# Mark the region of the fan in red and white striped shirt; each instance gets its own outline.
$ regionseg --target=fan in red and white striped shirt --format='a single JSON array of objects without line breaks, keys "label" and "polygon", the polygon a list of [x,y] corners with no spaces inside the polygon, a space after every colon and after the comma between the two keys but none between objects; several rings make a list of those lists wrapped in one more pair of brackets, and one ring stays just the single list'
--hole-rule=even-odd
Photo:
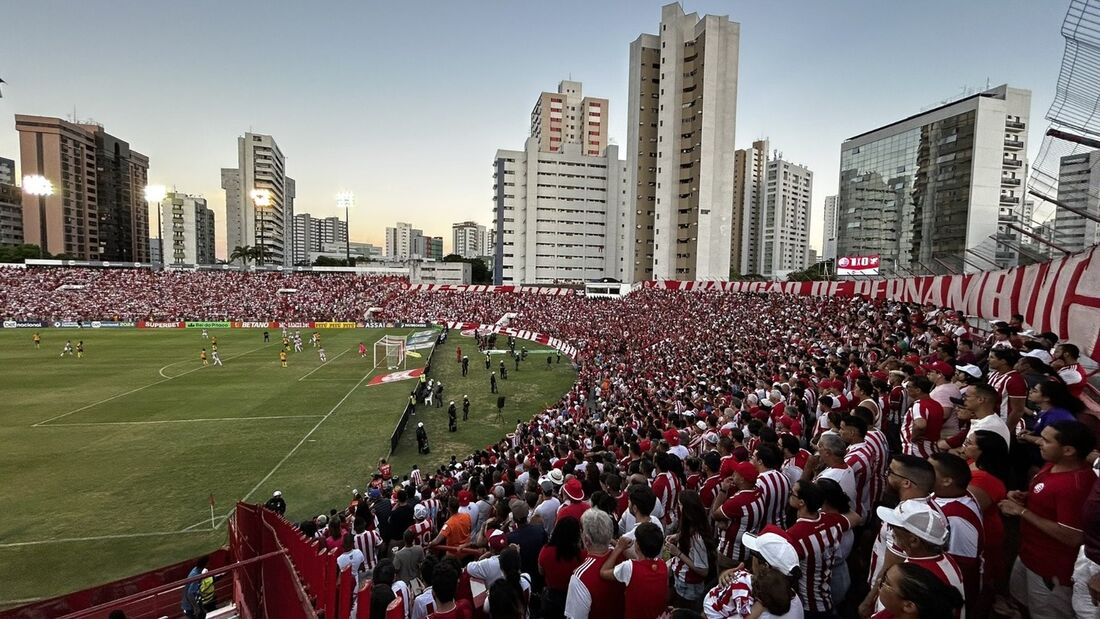
[{"label": "fan in red and white striped shirt", "polygon": [[755,485],[757,474],[756,469],[748,461],[737,465],[732,476],[727,478],[719,487],[713,506],[710,512],[717,525],[718,533],[717,553],[730,559],[735,565],[747,559],[742,543],[744,533],[756,534],[764,525],[764,505],[762,492]]},{"label": "fan in red and white striped shirt", "polygon": [[981,507],[967,489],[971,479],[969,464],[958,456],[948,453],[939,453],[930,458],[936,473],[936,488],[932,498],[947,518],[950,534],[946,551],[955,561],[964,577],[968,610],[972,612],[980,594],[982,567],[982,550],[985,544],[983,519]]},{"label": "fan in red and white striped shirt", "polygon": [[365,559],[364,564],[368,570],[373,570],[376,566],[378,562],[378,554],[382,547],[383,541],[377,530],[360,530],[362,522],[357,520],[356,527],[357,530],[354,537],[354,541],[355,547],[363,553]]},{"label": "fan in red and white striped shirt", "polygon": [[414,533],[414,544],[424,546],[428,545],[433,538],[434,528],[432,520],[428,519],[428,508],[422,504],[417,504],[414,509],[415,522],[409,528]]},{"label": "fan in red and white striped shirt", "polygon": [[764,524],[775,524],[781,527],[785,525],[786,510],[791,487],[790,480],[778,469],[782,463],[782,457],[777,449],[770,445],[761,445],[755,450],[752,461],[758,470],[756,486],[761,492],[764,506]]},{"label": "fan in red and white striped shirt", "polygon": [[839,550],[842,537],[860,518],[852,512],[845,515],[820,512],[821,507],[824,503],[824,493],[817,484],[803,480],[796,484],[791,494],[790,503],[798,512],[798,519],[787,531],[799,556],[802,575],[799,585],[799,595],[809,611],[826,613],[832,610],[833,604],[830,585],[835,556]]}]

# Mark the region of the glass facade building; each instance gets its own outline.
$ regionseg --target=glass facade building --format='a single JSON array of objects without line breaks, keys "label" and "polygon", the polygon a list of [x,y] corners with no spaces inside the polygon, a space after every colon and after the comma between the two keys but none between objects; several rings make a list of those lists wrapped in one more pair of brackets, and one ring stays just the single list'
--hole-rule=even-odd
[{"label": "glass facade building", "polygon": [[981,250],[981,255],[998,262],[1011,260],[1013,253],[1006,254],[991,237],[999,238],[1009,230],[1000,224],[1016,215],[1011,201],[1019,202],[1018,189],[1001,189],[1025,174],[1022,153],[1006,150],[1005,143],[1018,138],[1005,132],[1006,122],[1017,122],[1026,116],[1031,94],[1002,86],[852,138],[842,144],[837,213],[837,255],[880,255],[885,275],[961,272],[991,267],[989,263],[979,267],[970,252]]}]

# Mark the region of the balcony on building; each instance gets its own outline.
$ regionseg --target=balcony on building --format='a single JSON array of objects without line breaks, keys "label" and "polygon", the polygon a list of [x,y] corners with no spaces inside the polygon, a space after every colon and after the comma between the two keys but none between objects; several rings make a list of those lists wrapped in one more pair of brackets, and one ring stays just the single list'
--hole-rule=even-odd
[{"label": "balcony on building", "polygon": [[1016,205],[1019,199],[1013,196],[1001,194],[1000,199],[1000,203],[1003,205]]},{"label": "balcony on building", "polygon": [[1001,186],[1021,186],[1021,179],[1017,178],[1007,177],[1002,176],[1001,181]]},{"label": "balcony on building", "polygon": [[1024,148],[1024,143],[1023,141],[1011,138],[1006,138],[1004,142],[1005,147],[1008,148],[1018,150]]},{"label": "balcony on building", "polygon": [[1025,124],[1021,122],[1017,121],[1010,120],[1006,120],[1005,126],[1007,130],[1014,131],[1021,131],[1025,128]]},{"label": "balcony on building", "polygon": [[1007,167],[1021,167],[1023,162],[1022,160],[1009,158],[1003,158],[1003,165]]}]

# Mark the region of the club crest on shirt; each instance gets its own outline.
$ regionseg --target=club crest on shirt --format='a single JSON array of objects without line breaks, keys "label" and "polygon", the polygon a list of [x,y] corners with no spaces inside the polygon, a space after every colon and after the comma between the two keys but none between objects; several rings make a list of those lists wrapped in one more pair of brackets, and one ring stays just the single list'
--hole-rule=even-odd
[{"label": "club crest on shirt", "polygon": [[1042,482],[1035,484],[1033,491],[1036,493],[1041,493],[1045,486],[1046,485]]}]

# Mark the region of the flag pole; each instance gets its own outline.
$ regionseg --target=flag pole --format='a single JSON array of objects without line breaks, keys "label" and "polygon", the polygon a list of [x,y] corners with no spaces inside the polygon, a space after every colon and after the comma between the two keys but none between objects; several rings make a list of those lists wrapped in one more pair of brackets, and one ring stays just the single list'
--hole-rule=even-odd
[{"label": "flag pole", "polygon": [[211,529],[214,530],[215,528],[215,520],[214,509],[215,503],[214,499],[213,494],[210,494],[209,501],[210,512],[211,520]]}]

